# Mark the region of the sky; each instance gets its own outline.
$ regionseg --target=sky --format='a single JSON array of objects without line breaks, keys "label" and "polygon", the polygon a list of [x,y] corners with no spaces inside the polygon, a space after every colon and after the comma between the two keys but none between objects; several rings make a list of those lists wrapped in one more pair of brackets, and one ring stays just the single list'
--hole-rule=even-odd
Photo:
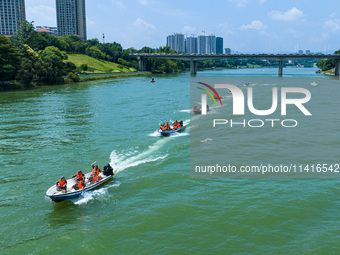
[{"label": "sky", "polygon": [[[124,49],[131,47],[139,49],[145,46],[156,48],[166,45],[166,36],[175,33],[182,33],[188,35],[214,34],[223,38],[224,48],[230,48],[234,51],[245,53],[292,53],[298,50],[310,50],[314,52],[333,52],[340,49],[340,0],[213,0],[209,1],[191,0],[86,0],[87,31],[88,39],[97,38],[103,43],[103,32],[105,36],[105,42],[116,42],[121,44]],[[34,25],[51,26],[56,26],[55,0],[26,0],[26,17],[28,21],[34,21]]]}]

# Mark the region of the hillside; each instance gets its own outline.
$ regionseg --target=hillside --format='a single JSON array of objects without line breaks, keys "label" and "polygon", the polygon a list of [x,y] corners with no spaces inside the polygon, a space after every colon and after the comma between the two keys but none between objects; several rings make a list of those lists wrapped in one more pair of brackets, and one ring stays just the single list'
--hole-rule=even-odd
[{"label": "hillside", "polygon": [[68,54],[68,59],[65,61],[68,61],[72,62],[76,65],[79,70],[82,63],[83,64],[87,64],[88,68],[87,73],[110,73],[133,72],[137,71],[137,70],[133,68],[123,67],[122,65],[102,60],[96,59],[86,55],[80,54]]}]

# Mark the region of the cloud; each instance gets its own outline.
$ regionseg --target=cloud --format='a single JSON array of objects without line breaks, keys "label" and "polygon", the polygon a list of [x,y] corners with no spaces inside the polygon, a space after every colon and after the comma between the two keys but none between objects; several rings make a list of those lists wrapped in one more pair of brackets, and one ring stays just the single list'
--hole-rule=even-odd
[{"label": "cloud", "polygon": [[292,9],[285,11],[287,12],[282,12],[275,10],[272,11],[268,13],[269,17],[274,20],[288,21],[292,21],[296,20],[304,16],[303,12],[294,7]]},{"label": "cloud", "polygon": [[245,7],[247,5],[248,1],[249,0],[229,0],[229,2],[235,2],[237,7]]},{"label": "cloud", "polygon": [[111,0],[112,4],[119,8],[126,8],[122,1],[116,0],[112,0],[112,2]]},{"label": "cloud", "polygon": [[149,1],[147,0],[138,0],[138,3],[142,5],[147,6],[149,3]]},{"label": "cloud", "polygon": [[143,30],[147,29],[148,30],[153,29],[151,30],[157,29],[155,28],[157,27],[152,24],[148,23],[141,18],[137,18],[133,23],[129,25],[129,29],[133,30],[134,29],[138,29]]},{"label": "cloud", "polygon": [[221,23],[217,26],[219,26],[220,30],[223,35],[229,35],[233,34],[235,29],[230,24],[226,23]]},{"label": "cloud", "polygon": [[328,31],[338,31],[340,29],[339,20],[335,19],[336,20],[326,20],[323,25],[324,29]]},{"label": "cloud", "polygon": [[26,10],[27,20],[30,21],[34,21],[35,26],[39,25],[44,26],[56,26],[56,9],[53,7],[45,5],[27,6],[26,4]]},{"label": "cloud", "polygon": [[267,26],[260,21],[254,20],[251,24],[247,25],[243,25],[238,29],[243,30],[254,30],[263,31],[267,29]]},{"label": "cloud", "polygon": [[186,25],[183,27],[183,31],[184,33],[193,34],[197,31],[196,27],[190,26],[191,25]]}]

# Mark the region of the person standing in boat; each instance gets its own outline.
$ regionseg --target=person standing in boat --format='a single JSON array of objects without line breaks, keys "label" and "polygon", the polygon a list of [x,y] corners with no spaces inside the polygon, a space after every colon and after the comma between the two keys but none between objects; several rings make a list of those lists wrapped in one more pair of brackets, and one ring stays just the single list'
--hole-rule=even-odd
[{"label": "person standing in boat", "polygon": [[95,162],[91,164],[91,166],[93,170],[92,169],[92,174],[93,176],[95,172],[97,176],[98,174],[99,176],[100,171],[101,172],[98,166],[99,165],[94,165],[98,162],[96,160]]},{"label": "person standing in boat", "polygon": [[56,182],[56,187],[58,191],[63,191],[65,194],[67,191],[67,182],[65,177],[63,176],[62,176],[59,181]]}]

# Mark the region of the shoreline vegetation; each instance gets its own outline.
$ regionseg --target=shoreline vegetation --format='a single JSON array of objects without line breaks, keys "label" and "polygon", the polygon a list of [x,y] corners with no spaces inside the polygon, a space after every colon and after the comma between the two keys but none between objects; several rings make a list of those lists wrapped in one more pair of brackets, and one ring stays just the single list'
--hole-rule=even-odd
[{"label": "shoreline vegetation", "polygon": [[[138,72],[139,66],[137,60],[129,55],[135,53],[178,53],[187,54],[182,52],[178,52],[167,46],[154,49],[146,46],[139,50],[133,48],[123,49],[119,43],[100,43],[98,39],[91,39],[84,42],[76,36],[57,37],[48,33],[38,33],[34,28],[33,22],[24,21],[15,36],[8,38],[0,35],[0,91],[29,89],[37,86],[54,85],[104,79],[111,79],[134,76],[183,72],[191,69],[189,61],[163,59],[147,59],[146,66],[146,72]],[[197,66],[198,70],[278,67],[278,61],[247,59],[223,59],[198,61]],[[283,62],[284,67],[312,67],[317,60],[301,60],[297,61],[287,61]],[[335,60],[320,60],[315,64],[324,72],[335,67]],[[340,50],[335,53],[340,55]]]}]

